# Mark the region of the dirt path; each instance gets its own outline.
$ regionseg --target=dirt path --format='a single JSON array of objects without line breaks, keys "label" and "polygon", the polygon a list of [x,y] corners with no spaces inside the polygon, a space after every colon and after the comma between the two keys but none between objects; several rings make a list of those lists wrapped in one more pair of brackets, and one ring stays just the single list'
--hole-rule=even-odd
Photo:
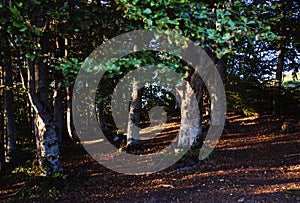
[{"label": "dirt path", "polygon": [[[65,169],[73,174],[78,183],[71,187],[68,192],[58,194],[53,200],[65,202],[142,202],[248,202],[300,202],[300,133],[280,134],[281,119],[266,116],[259,118],[244,118],[233,115],[229,117],[230,123],[221,138],[212,157],[191,170],[179,170],[169,169],[155,174],[139,176],[129,176],[116,173],[105,168],[94,161],[80,148],[65,155]],[[27,199],[32,202],[35,199]]]},{"label": "dirt path", "polygon": [[170,170],[166,170],[158,173],[145,176],[129,176],[118,174],[104,168],[90,159],[88,155],[82,155],[81,159],[85,159],[86,163],[77,168],[83,167],[88,171],[91,176],[85,185],[79,188],[72,194],[67,194],[65,200],[69,200],[70,197],[85,201],[116,202],[300,202],[300,133],[286,134],[280,134],[280,126],[281,120],[266,116],[261,118],[244,118],[232,115],[229,119],[231,123],[222,136],[213,156],[194,169],[178,171]]}]

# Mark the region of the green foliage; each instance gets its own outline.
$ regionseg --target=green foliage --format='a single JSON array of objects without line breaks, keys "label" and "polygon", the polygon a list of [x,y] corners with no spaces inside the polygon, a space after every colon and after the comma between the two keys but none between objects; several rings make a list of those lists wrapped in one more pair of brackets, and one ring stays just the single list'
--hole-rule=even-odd
[{"label": "green foliage", "polygon": [[66,186],[66,180],[61,176],[59,176],[55,175],[57,176],[48,177],[36,176],[30,177],[26,179],[24,184],[21,189],[17,194],[17,195],[8,200],[10,202],[15,202],[24,201],[26,197],[26,199],[38,199],[45,198],[49,200],[54,199],[62,192],[63,192]]},{"label": "green foliage", "polygon": [[8,200],[11,202],[22,201],[26,198],[32,198],[30,199],[40,198],[46,196],[49,198],[55,198],[58,194],[66,189],[67,181],[65,177],[60,173],[56,173],[49,176],[44,176],[43,170],[39,163],[38,158],[35,156],[36,152],[32,151],[32,147],[28,148],[23,148],[14,152],[23,154],[22,156],[18,156],[18,166],[5,176],[3,181],[10,184],[14,184],[21,183],[22,186],[16,195]]},{"label": "green foliage", "polygon": [[[254,4],[247,5],[245,0],[239,1],[211,1],[163,0],[156,1],[144,0],[124,0],[110,1],[104,6],[96,1],[30,0],[26,1],[0,1],[0,50],[9,49],[12,55],[10,62],[14,70],[14,90],[17,111],[16,118],[25,117],[18,121],[24,137],[19,136],[19,142],[29,147],[13,152],[17,159],[17,165],[12,174],[8,174],[5,180],[15,183],[24,182],[24,186],[18,195],[16,201],[21,201],[26,197],[38,198],[48,194],[53,198],[58,195],[71,184],[83,181],[75,178],[70,180],[61,174],[55,174],[50,177],[41,177],[43,169],[39,164],[37,157],[33,139],[30,135],[31,129],[25,134],[23,128],[23,123],[28,122],[27,101],[24,97],[26,90],[20,87],[19,71],[28,68],[29,62],[39,57],[49,66],[50,78],[54,69],[61,71],[64,81],[63,87],[68,86],[73,82],[85,58],[102,42],[126,31],[138,29],[158,29],[166,34],[178,33],[190,38],[203,47],[209,47],[218,58],[232,58],[227,69],[229,73],[227,91],[229,110],[234,110],[247,115],[271,113],[274,99],[273,90],[270,85],[262,82],[265,75],[271,77],[277,62],[268,56],[266,62],[261,58],[267,58],[263,51],[277,50],[279,29],[278,23],[282,18],[276,3],[272,6],[262,4],[258,6]],[[102,87],[97,96],[97,101],[104,102],[108,106],[112,90],[120,78],[133,69],[150,64],[156,64],[159,68],[167,67],[178,72],[183,76],[185,72],[184,62],[167,53],[145,52],[132,54],[120,59],[113,59],[105,64],[106,73],[101,83]],[[287,57],[286,64],[287,70],[296,70],[300,64],[294,59],[298,57],[299,43],[299,11],[299,7],[291,5],[291,1],[279,1],[290,8],[286,18]],[[300,92],[298,83],[292,83],[293,87],[283,87],[280,102],[280,112],[284,114],[293,114],[300,115]],[[174,98],[168,95],[166,90],[156,88],[156,93],[162,90],[163,94],[160,98],[146,90],[144,96],[145,102],[143,108],[147,111],[156,105],[162,106],[166,110],[174,105]],[[47,53],[41,53],[41,41],[46,37],[49,44]],[[199,150],[190,152],[191,157],[198,156]],[[2,85],[0,88],[1,94],[6,87]],[[38,20],[46,21],[41,26]],[[4,152],[1,142],[0,153]],[[3,58],[0,56],[2,67]],[[258,56],[258,52],[264,56]]]},{"label": "green foliage", "polygon": [[180,113],[179,111],[177,112],[174,111],[176,104],[176,100],[175,96],[168,91],[168,90],[163,88],[159,86],[151,85],[147,85],[147,86],[143,88],[142,99],[142,110],[141,114],[142,119],[144,119],[148,120],[148,114],[149,110],[155,106],[159,106],[163,108],[167,113],[167,115],[171,115],[173,116]]},{"label": "green foliage", "polygon": [[18,158],[14,164],[16,167],[9,172],[11,167],[13,167],[13,165],[7,168],[8,171],[6,171],[0,176],[0,180],[2,184],[6,184],[11,185],[16,184],[21,186],[17,194],[8,200],[8,202],[17,202],[22,201],[26,198],[38,198],[44,195],[50,195],[50,197],[55,197],[59,192],[63,190],[66,182],[61,174],[54,174],[51,176],[46,177],[42,175],[43,171],[38,162],[36,155],[36,150],[31,147],[22,147],[15,151],[14,150],[14,155]]},{"label": "green foliage", "polygon": [[227,95],[227,99],[228,111],[235,111],[244,115],[249,116],[259,114],[267,114],[272,113],[273,100],[272,94],[273,92],[273,88],[255,79],[249,80],[251,79],[245,80],[233,77],[229,77],[229,82],[226,91]]},{"label": "green foliage", "polygon": [[[273,113],[274,109],[274,99],[276,93],[274,88],[271,84],[271,82],[267,83],[267,82],[264,83],[254,78],[247,78],[247,80],[235,77],[236,76],[229,76],[228,79],[229,81],[226,88],[228,109],[230,111],[235,111],[243,114],[249,116],[259,114],[269,114]],[[285,83],[281,90],[281,92],[278,96],[279,96],[278,113],[285,115],[289,115],[298,118],[300,111],[300,86],[297,81],[293,82],[289,82]]]},{"label": "green foliage", "polygon": [[294,91],[300,90],[300,81],[298,80],[289,80],[291,81],[287,81],[283,82],[282,86],[286,88],[290,88],[293,92]]},{"label": "green foliage", "polygon": [[[270,29],[269,23],[277,19],[270,18],[264,21],[259,18],[259,14],[266,11],[266,7],[260,8],[253,5],[247,5],[245,1],[223,1],[213,5],[205,3],[186,0],[179,1],[160,1],[155,3],[149,0],[144,1],[126,0],[118,0],[119,8],[123,8],[125,16],[143,25],[144,29],[154,29],[163,30],[167,33],[179,33],[193,40],[204,47],[209,47],[213,49],[219,59],[232,52],[239,51],[235,49],[235,45],[241,38],[247,38],[249,43],[253,44],[254,39],[258,37],[262,39],[276,39],[277,37]],[[269,11],[275,8],[270,7]]]},{"label": "green foliage", "polygon": [[55,66],[56,71],[57,70],[61,70],[65,81],[65,86],[70,86],[70,82],[73,82],[75,79],[83,63],[78,61],[78,59],[76,58],[72,58],[68,59],[64,58],[60,58],[58,61],[58,65]]}]

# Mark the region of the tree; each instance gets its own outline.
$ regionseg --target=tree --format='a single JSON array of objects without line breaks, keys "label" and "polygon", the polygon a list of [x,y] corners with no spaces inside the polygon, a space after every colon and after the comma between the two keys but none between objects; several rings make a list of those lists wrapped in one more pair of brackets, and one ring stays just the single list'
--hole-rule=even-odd
[{"label": "tree", "polygon": [[[146,1],[140,2],[136,1],[124,0],[118,1],[119,7],[124,11],[124,15],[130,19],[135,20],[139,25],[137,26],[147,29],[156,29],[164,31],[167,33],[177,33],[188,37],[204,48],[214,61],[220,71],[222,77],[224,78],[225,72],[224,59],[231,54],[238,51],[238,47],[234,46],[242,39],[247,39],[248,43],[252,44],[254,39],[258,36],[262,38],[274,38],[275,35],[271,32],[269,27],[264,24],[269,22],[263,22],[256,16],[252,17],[255,12],[264,12],[258,7],[252,6],[243,1],[231,1],[211,2],[207,3],[203,1],[199,2],[183,1],[166,1],[160,2]],[[187,136],[181,136],[188,139],[196,137],[194,133],[201,134],[201,115],[198,111],[200,118],[183,117],[181,122],[187,124],[195,123],[194,119],[199,122],[197,130],[189,132]],[[189,80],[189,84],[193,87],[194,91],[200,104],[202,101],[202,88],[197,88],[198,85],[203,86],[202,82],[195,82],[198,80]],[[181,111],[194,112],[194,103],[187,106],[182,101]],[[187,140],[183,140],[178,143],[185,143],[190,142]],[[191,71],[190,78],[196,78]],[[189,128],[189,126],[184,126],[183,129]],[[185,98],[183,94],[181,95]]]},{"label": "tree", "polygon": [[[36,17],[35,20],[29,21],[25,18],[30,17],[24,14],[28,11],[28,5],[24,5],[21,3],[14,5],[10,4],[4,8],[6,13],[8,13],[12,19],[2,21],[7,28],[7,30],[3,32],[5,42],[7,45],[11,44],[14,46],[6,46],[5,50],[13,49],[18,55],[16,66],[17,65],[22,76],[23,87],[28,90],[27,91],[30,102],[36,113],[36,118],[35,120],[37,147],[41,157],[40,162],[46,163],[45,172],[49,174],[62,171],[59,161],[59,150],[55,122],[53,116],[48,94],[48,86],[47,77],[49,72],[47,66],[43,61],[41,55],[47,54],[50,50],[49,41],[49,35],[44,30],[48,24],[45,12],[42,7],[41,9],[29,8],[35,10],[31,14]],[[28,67],[28,81],[24,73],[22,56],[26,52],[26,56],[32,55],[31,59],[27,59]],[[33,42],[36,46],[31,46],[26,43],[29,41]],[[23,6],[25,8],[22,14],[20,11]]]},{"label": "tree", "polygon": [[[193,145],[196,139],[202,137],[202,122],[201,111],[199,105],[202,100],[202,85],[197,82],[202,80],[197,74],[191,74],[191,71],[186,71],[188,72],[186,80],[183,78],[181,85],[176,88],[178,92],[181,97],[181,120],[180,131],[178,137],[178,145],[179,149],[188,147]],[[197,98],[195,98],[194,92],[196,92]],[[196,88],[196,91],[192,88]]]},{"label": "tree", "polygon": [[4,76],[5,74],[4,81],[5,88],[4,93],[4,103],[5,107],[6,123],[6,134],[7,132],[6,141],[6,162],[12,162],[13,157],[12,156],[13,151],[16,149],[16,134],[17,130],[16,128],[14,111],[13,106],[14,101],[13,88],[13,75],[10,48],[7,40],[4,46],[4,57],[3,62]]},{"label": "tree", "polygon": [[[119,33],[123,26],[116,26],[116,24],[125,23],[117,15],[121,12],[117,10],[113,18],[108,14],[115,9],[114,2],[104,3],[93,1],[69,1],[61,0],[56,2],[45,0],[40,2],[34,1],[21,2],[15,1],[6,1],[0,4],[1,14],[0,22],[1,34],[1,42],[6,42],[9,46],[4,50],[12,50],[16,60],[12,62],[12,66],[16,66],[21,74],[23,86],[29,98],[30,105],[34,108],[36,119],[35,118],[37,148],[41,155],[43,160],[49,165],[46,169],[49,173],[53,173],[61,169],[59,162],[59,143],[62,139],[63,121],[63,98],[65,98],[63,89],[66,88],[69,98],[72,93],[72,84],[81,65],[80,62],[106,38],[110,38]],[[68,127],[71,131],[72,137],[76,137],[72,127],[71,115],[68,113]]]},{"label": "tree", "polygon": [[295,10],[299,7],[299,3],[295,1],[279,1],[278,6],[278,13],[279,19],[278,23],[273,28],[279,37],[277,51],[278,49],[277,64],[275,74],[275,81],[274,85],[275,89],[275,96],[274,100],[275,102],[274,109],[274,113],[281,113],[280,104],[281,90],[283,75],[284,71],[292,70],[295,74],[299,69],[299,64],[297,64],[297,48],[293,44],[295,41],[293,34],[288,33],[296,29],[292,26],[295,26],[295,17],[299,16],[299,11]]},{"label": "tree", "polygon": [[[64,138],[64,129],[68,129],[71,137],[77,139],[77,135],[72,123],[71,106],[71,98],[74,81],[84,59],[102,42],[126,31],[137,29],[157,29],[168,35],[175,33],[183,35],[191,39],[205,50],[217,67],[224,81],[231,77],[226,84],[232,83],[236,87],[235,81],[242,82],[248,81],[257,87],[264,81],[275,76],[279,80],[284,71],[295,70],[300,66],[295,59],[299,52],[299,3],[295,1],[273,1],[269,2],[259,1],[205,1],[197,2],[185,0],[181,1],[164,0],[159,2],[122,0],[123,1],[67,1],[63,0],[53,1],[46,0],[38,1],[31,0],[26,2],[14,1],[6,1],[0,2],[0,21],[1,69],[5,76],[5,102],[7,126],[9,143],[14,143],[11,135],[15,128],[13,122],[23,116],[35,117],[37,147],[44,159],[50,165],[48,172],[60,171],[58,145]],[[181,106],[182,124],[178,142],[178,146],[184,145],[198,138],[202,138],[202,105],[204,84],[200,77],[181,60],[171,55],[153,52],[149,54],[137,54],[125,57],[114,64],[109,65],[101,83],[101,90],[97,95],[97,112],[102,129],[112,129],[112,125],[107,126],[104,118],[110,110],[110,99],[114,88],[120,79],[127,73],[135,68],[151,64],[164,64],[173,70],[181,73],[183,77],[181,83],[177,88],[182,99]],[[141,90],[134,88],[131,105],[127,116],[128,146],[132,145],[132,141],[139,144],[139,136],[136,130],[138,126]],[[239,89],[244,92],[243,96],[250,97],[244,86],[240,84]],[[267,95],[267,88],[252,88],[251,92],[262,90]],[[148,109],[163,102],[149,103]],[[23,77],[23,87],[19,87],[20,81],[20,72]],[[277,50],[282,50],[280,55],[276,57]],[[24,133],[25,138],[31,139],[30,135]],[[30,118],[26,126],[31,127]],[[190,100],[194,93],[196,100]],[[175,98],[167,101],[173,103]],[[249,98],[243,102],[248,104]],[[47,141],[51,147],[47,149]],[[163,92],[161,87],[157,92]],[[22,97],[26,92],[27,98]],[[30,112],[33,107],[35,113]],[[273,100],[278,97],[273,95]]]},{"label": "tree", "polygon": [[264,12],[256,13],[257,16],[262,19],[269,19],[268,27],[270,28],[272,32],[278,36],[274,38],[262,40],[258,38],[254,40],[254,44],[250,45],[244,42],[240,43],[242,53],[231,58],[233,59],[236,65],[238,60],[243,60],[245,65],[241,64],[232,69],[236,75],[241,75],[245,79],[257,80],[258,82],[262,83],[262,86],[270,86],[266,83],[269,79],[272,82],[273,88],[271,96],[273,105],[272,109],[273,113],[282,113],[282,103],[283,105],[281,89],[283,75],[288,71],[297,72],[299,68],[298,57],[299,53],[299,49],[297,45],[299,43],[297,31],[299,26],[299,3],[296,1],[290,0],[292,1],[272,1],[268,2],[262,1],[255,1],[251,3],[256,7],[265,8]]},{"label": "tree", "polygon": [[129,114],[127,132],[127,139],[126,150],[130,152],[130,151],[134,151],[138,149],[143,149],[140,142],[139,126],[141,110],[142,104],[141,103],[142,89],[140,88],[138,79],[137,78],[133,80],[132,89],[132,96],[130,104]]}]

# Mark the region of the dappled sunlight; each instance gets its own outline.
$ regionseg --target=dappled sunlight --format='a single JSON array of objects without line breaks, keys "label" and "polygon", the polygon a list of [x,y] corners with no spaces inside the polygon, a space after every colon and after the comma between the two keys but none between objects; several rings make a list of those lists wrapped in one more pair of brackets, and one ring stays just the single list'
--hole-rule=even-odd
[{"label": "dappled sunlight", "polygon": [[300,133],[294,133],[296,134],[284,135],[279,135],[269,136],[259,135],[244,137],[241,138],[232,136],[233,137],[226,140],[227,141],[220,140],[219,144],[217,147],[218,149],[227,150],[231,150],[252,149],[257,149],[266,147],[270,147],[281,144],[283,145],[286,144],[293,144],[300,143],[300,139],[298,139],[300,135]]},{"label": "dappled sunlight", "polygon": [[177,122],[171,122],[169,123],[165,123],[160,125],[156,125],[151,127],[147,127],[140,130],[140,131],[141,140],[154,139],[152,138],[158,137],[162,138],[163,136],[166,137],[170,135],[171,134],[178,133],[179,131],[180,124]]},{"label": "dappled sunlight", "polygon": [[257,122],[249,122],[245,123],[243,122],[239,125],[247,125],[245,126],[250,125],[254,125],[259,123]]},{"label": "dappled sunlight", "polygon": [[299,190],[300,188],[300,180],[296,181],[296,179],[292,179],[290,183],[285,183],[279,184],[281,183],[275,184],[269,184],[255,187],[246,189],[247,193],[250,194],[257,194],[255,195],[261,194],[265,194],[279,192],[285,192],[291,190]]},{"label": "dappled sunlight", "polygon": [[248,121],[252,121],[258,118],[260,118],[260,116],[258,115],[255,116],[243,117],[235,115],[236,116],[228,116],[227,118],[231,120],[233,122],[239,122]]},{"label": "dappled sunlight", "polygon": [[[74,173],[75,178],[79,180],[83,176],[89,176],[88,183],[78,187],[75,191],[91,191],[89,197],[107,199],[118,197],[127,198],[129,193],[132,200],[141,194],[146,202],[155,202],[152,198],[153,194],[174,196],[174,202],[184,195],[192,202],[199,202],[199,197],[206,196],[211,198],[216,197],[238,201],[256,199],[260,200],[265,197],[286,196],[290,191],[300,191],[300,145],[299,132],[284,134],[279,131],[280,119],[272,117],[263,117],[251,119],[243,119],[238,115],[231,115],[232,119],[221,137],[212,156],[200,162],[197,167],[181,168],[175,165],[158,173],[138,176],[129,176],[109,170],[92,159],[83,148],[69,153],[63,163],[65,169]],[[174,141],[180,127],[180,122],[170,122],[160,126],[154,126],[150,128],[141,130],[142,143],[147,148],[141,155],[147,159],[139,162],[137,166],[146,165],[151,161],[156,153],[162,153],[165,147]],[[94,153],[96,157],[104,163],[109,163],[120,154],[117,149],[109,154]],[[90,146],[101,144],[103,139],[79,143],[75,146],[83,144]],[[159,134],[154,134],[157,130],[163,128]],[[12,193],[14,189],[9,187],[7,191]],[[22,187],[22,184],[15,187]]]},{"label": "dappled sunlight", "polygon": [[[245,195],[260,194],[264,194],[280,192],[285,192],[291,190],[300,190],[300,165],[295,165],[287,167],[283,165],[284,166],[272,167],[264,167],[242,168],[236,168],[225,170],[219,170],[204,172],[198,170],[188,175],[184,175],[176,181],[183,182],[188,181],[191,183],[188,188],[195,189],[200,192],[212,192],[213,194],[220,193],[226,194],[228,195],[236,193],[241,193]],[[182,187],[181,189],[186,189],[186,187]],[[253,177],[250,179],[248,178]]]},{"label": "dappled sunlight", "polygon": [[160,138],[169,136],[171,134],[176,134],[176,136],[179,132],[179,128],[177,129],[175,129],[161,132],[160,134],[156,136],[156,138]]},{"label": "dappled sunlight", "polygon": [[80,141],[79,144],[86,145],[94,144],[102,142],[104,142],[104,139],[98,139],[96,140],[84,141]]}]

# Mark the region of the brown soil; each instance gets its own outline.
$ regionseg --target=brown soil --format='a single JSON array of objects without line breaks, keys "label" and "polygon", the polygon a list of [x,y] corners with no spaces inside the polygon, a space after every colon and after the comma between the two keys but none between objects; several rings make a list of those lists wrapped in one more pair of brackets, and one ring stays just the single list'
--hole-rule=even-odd
[{"label": "brown soil", "polygon": [[[54,197],[44,193],[43,198],[25,198],[27,202],[38,201],[44,202],[48,200],[63,202],[135,202],[144,203],[153,202],[249,202],[300,202],[300,132],[285,134],[281,133],[280,128],[283,118],[269,116],[255,117],[244,117],[229,113],[228,118],[229,122],[212,156],[195,167],[183,168],[173,167],[157,173],[148,175],[132,176],[116,173],[102,166],[95,161],[80,147],[65,152],[63,162],[66,172],[72,175],[78,182],[65,191],[58,194]],[[18,189],[17,185],[0,187],[0,194],[12,193]],[[176,123],[171,123],[169,127],[176,132]],[[155,146],[163,136],[157,137]]]}]

